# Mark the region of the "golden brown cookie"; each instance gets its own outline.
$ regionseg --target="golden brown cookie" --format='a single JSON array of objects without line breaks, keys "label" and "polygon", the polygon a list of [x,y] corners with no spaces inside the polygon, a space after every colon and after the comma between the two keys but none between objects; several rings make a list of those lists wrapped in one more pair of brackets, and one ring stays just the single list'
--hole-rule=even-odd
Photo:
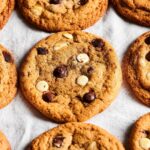
[{"label": "golden brown cookie", "polygon": [[0,133],[0,150],[11,150],[10,144],[9,143],[7,139],[3,133],[1,131]]},{"label": "golden brown cookie", "polygon": [[77,123],[66,123],[68,124],[61,125],[46,132],[41,135],[32,141],[31,148],[29,149],[34,150],[60,150],[104,150],[124,150],[124,148],[120,141],[103,129],[91,124]]},{"label": "golden brown cookie", "polygon": [[150,32],[147,32],[138,38],[130,47],[125,56],[124,61],[124,74],[133,92],[140,101],[146,105],[150,107]]},{"label": "golden brown cookie", "polygon": [[133,127],[130,139],[129,140],[130,149],[133,150],[150,150],[150,113],[147,114],[143,116],[139,118],[141,119],[138,119]]},{"label": "golden brown cookie", "polygon": [[2,29],[4,25],[5,25],[9,18],[14,8],[14,0],[0,0],[0,29]]},{"label": "golden brown cookie", "polygon": [[0,85],[0,108],[2,108],[9,104],[12,101],[16,94],[17,88],[16,89],[17,78],[17,74],[16,67],[14,61],[14,59],[10,51],[9,51],[1,45],[0,46],[0,82],[1,80]]},{"label": "golden brown cookie", "polygon": [[103,16],[107,8],[108,2],[108,0],[19,0],[18,3],[20,10],[29,23],[31,23],[41,29],[48,31],[58,31],[75,30],[84,29],[94,24],[97,20]]},{"label": "golden brown cookie", "polygon": [[148,0],[111,0],[113,5],[114,5],[114,7],[119,14],[128,20],[132,22],[134,22],[138,24],[150,27],[150,1]]},{"label": "golden brown cookie", "polygon": [[97,114],[107,108],[114,99],[117,94],[121,84],[122,79],[122,75],[119,63],[116,55],[111,45],[107,42],[101,38],[91,34],[80,31],[73,31],[71,32],[61,32],[50,36],[42,40],[38,43],[32,48],[23,62],[21,69],[20,78],[20,83],[22,92],[27,100],[36,108],[42,113],[49,118],[55,121],[59,122],[82,121],[86,120]]}]

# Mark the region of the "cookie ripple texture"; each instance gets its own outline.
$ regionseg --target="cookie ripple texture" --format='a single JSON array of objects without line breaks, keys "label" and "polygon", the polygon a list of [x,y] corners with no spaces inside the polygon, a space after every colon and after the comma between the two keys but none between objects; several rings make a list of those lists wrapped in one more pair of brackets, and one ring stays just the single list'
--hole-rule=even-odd
[{"label": "cookie ripple texture", "polygon": [[149,149],[150,147],[150,113],[146,114],[138,119],[134,125],[133,127],[129,141],[130,148],[133,150],[145,150],[146,148],[140,146],[148,145],[148,143],[147,145],[145,141],[143,145],[141,142],[141,139],[145,139],[145,138],[149,139]]},{"label": "cookie ripple texture", "polygon": [[1,79],[0,86],[0,108],[2,108],[9,104],[12,101],[16,94],[17,90],[16,84],[17,82],[17,74],[16,67],[14,61],[14,59],[11,53],[1,45],[0,46],[0,81]]},{"label": "cookie ripple texture", "polygon": [[150,1],[148,0],[111,0],[113,5],[114,5],[114,7],[118,13],[126,19],[132,22],[134,22],[140,25],[141,25],[145,26],[150,27]]},{"label": "cookie ripple texture", "polygon": [[0,29],[4,28],[3,27],[7,22],[14,8],[15,3],[14,0],[0,0]]},{"label": "cookie ripple texture", "polygon": [[150,107],[150,32],[147,32],[141,36],[131,45],[124,58],[124,74],[126,79],[130,86],[132,90],[135,95],[141,102]]},{"label": "cookie ripple texture", "polygon": [[106,11],[108,4],[108,0],[74,0],[76,1],[71,0],[67,1],[67,0],[19,0],[18,2],[20,10],[28,22],[36,26],[41,29],[48,31],[58,31],[77,30],[84,29],[94,24],[97,20],[103,16]]},{"label": "cookie ripple texture", "polygon": [[72,150],[80,150],[78,149],[95,150],[103,149],[112,150],[124,150],[124,148],[120,141],[103,129],[91,124],[77,123],[66,123],[68,124],[61,125],[46,132],[35,139],[33,141],[30,148],[32,150],[42,150],[42,148],[54,150],[56,149],[67,150],[65,149]]},{"label": "cookie ripple texture", "polygon": [[24,60],[21,68],[20,77],[20,83],[23,94],[28,101],[36,108],[42,113],[49,118],[57,122],[84,121],[97,114],[101,112],[111,104],[117,94],[121,84],[122,80],[122,75],[120,66],[116,55],[111,45],[101,38],[91,34],[80,31],[74,31],[72,32],[61,32],[50,36],[42,40],[31,49]]},{"label": "cookie ripple texture", "polygon": [[6,137],[5,136],[1,131],[0,134],[0,149],[3,150],[11,150],[10,144],[9,143]]}]

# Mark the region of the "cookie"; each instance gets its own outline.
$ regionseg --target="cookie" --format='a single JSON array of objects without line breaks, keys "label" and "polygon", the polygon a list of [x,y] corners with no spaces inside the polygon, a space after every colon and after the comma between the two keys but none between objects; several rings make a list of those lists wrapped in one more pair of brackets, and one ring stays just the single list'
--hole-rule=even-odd
[{"label": "cookie", "polygon": [[0,149],[3,150],[11,150],[10,144],[9,143],[6,137],[5,136],[1,131],[0,134]]},{"label": "cookie", "polygon": [[132,90],[135,95],[141,102],[150,107],[150,32],[147,32],[141,36],[131,45],[124,58],[124,74],[126,79],[130,86]]},{"label": "cookie", "polygon": [[0,46],[0,82],[1,80],[0,85],[0,108],[2,108],[9,104],[15,96],[16,95],[17,87],[16,89],[17,78],[17,74],[16,67],[14,61],[14,59],[10,51],[9,51],[1,45]]},{"label": "cookie", "polygon": [[77,30],[84,29],[94,24],[97,20],[103,16],[107,8],[108,4],[108,0],[19,0],[18,3],[21,12],[28,22],[36,26],[41,29],[48,31],[60,31],[73,30]]},{"label": "cookie", "polygon": [[148,0],[111,0],[114,7],[118,13],[126,19],[132,22],[134,22],[140,25],[141,25],[145,26],[150,27],[150,1]]},{"label": "cookie", "polygon": [[103,129],[91,124],[77,123],[66,123],[68,124],[61,125],[46,132],[41,135],[32,141],[32,143],[30,147],[30,150],[43,150],[43,148],[46,149],[54,150],[58,149],[65,150],[82,150],[98,150],[102,149],[113,150],[124,150],[124,148],[120,141]]},{"label": "cookie", "polygon": [[4,28],[3,27],[7,22],[14,8],[14,0],[0,0],[0,29]]},{"label": "cookie", "polygon": [[139,118],[141,119],[138,119],[133,127],[131,134],[130,140],[129,141],[130,149],[133,150],[149,150],[150,148],[150,113],[147,114],[143,116]]},{"label": "cookie", "polygon": [[121,84],[122,76],[120,66],[116,55],[111,45],[101,38],[91,34],[80,31],[74,31],[70,32],[62,32],[52,35],[41,41],[32,48],[23,62],[21,69],[20,76],[20,84],[24,97],[36,108],[42,113],[49,118],[57,122],[84,121],[104,110],[113,100],[117,94]]}]

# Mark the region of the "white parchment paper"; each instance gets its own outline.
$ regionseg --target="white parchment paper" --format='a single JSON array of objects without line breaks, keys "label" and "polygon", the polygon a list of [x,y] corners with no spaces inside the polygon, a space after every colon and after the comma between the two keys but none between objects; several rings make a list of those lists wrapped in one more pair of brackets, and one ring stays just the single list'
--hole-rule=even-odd
[{"label": "white parchment paper", "polygon": [[[16,97],[13,102],[6,107],[0,111],[0,130],[2,130],[8,138],[11,144],[13,150],[25,150],[28,143],[34,138],[45,131],[52,128],[58,124],[53,123],[44,117],[37,111],[25,100],[24,100],[19,91]],[[126,87],[124,82],[118,96],[109,108],[102,113],[86,121],[102,127],[120,139],[124,144],[128,140],[129,130],[131,126],[138,117],[150,111],[149,108],[136,101],[135,97],[131,95],[130,91]],[[149,30],[149,28],[142,27],[125,21],[117,15],[115,11],[110,7],[102,21],[98,21],[95,25],[87,29],[86,31],[96,34],[106,39],[112,44],[115,49],[121,63],[124,53],[130,44],[140,35],[145,32]],[[24,21],[23,17],[21,16],[19,12],[15,11],[14,12],[9,21],[5,27],[0,33],[0,43],[9,49],[12,50],[15,56],[18,68],[22,59],[25,55],[28,50],[41,39],[48,36],[49,33],[44,32],[32,27]]]}]

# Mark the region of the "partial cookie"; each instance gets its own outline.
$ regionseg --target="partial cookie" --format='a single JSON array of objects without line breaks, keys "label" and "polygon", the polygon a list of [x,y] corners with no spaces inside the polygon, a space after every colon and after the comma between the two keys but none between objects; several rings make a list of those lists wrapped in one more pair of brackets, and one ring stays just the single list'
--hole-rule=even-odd
[{"label": "partial cookie", "polygon": [[2,108],[9,104],[12,101],[16,94],[17,88],[16,89],[17,78],[17,74],[16,67],[14,61],[14,59],[11,53],[1,45],[0,46],[0,82],[1,80],[0,85],[0,108]]},{"label": "partial cookie", "polygon": [[128,51],[125,56],[124,61],[124,71],[125,77],[127,80],[133,92],[140,101],[146,105],[150,107],[150,32],[147,32],[138,38],[130,47]]},{"label": "partial cookie", "polygon": [[73,30],[77,30],[84,29],[94,24],[97,20],[103,16],[107,8],[108,4],[108,0],[19,0],[18,3],[20,10],[29,23],[31,23],[41,29],[48,31],[60,31]]},{"label": "partial cookie", "polygon": [[32,141],[32,143],[30,149],[33,150],[44,150],[42,149],[49,150],[47,149],[54,150],[58,149],[65,150],[101,150],[105,149],[110,150],[124,150],[124,148],[120,141],[106,131],[98,127],[91,124],[77,123],[66,123],[68,124],[61,125],[46,132],[41,135]]},{"label": "partial cookie", "polygon": [[4,25],[5,25],[9,18],[14,8],[14,0],[0,0],[0,29],[2,29]]},{"label": "partial cookie", "polygon": [[5,136],[1,131],[0,134],[0,149],[3,150],[11,150],[10,144],[9,143],[6,137]]},{"label": "partial cookie", "polygon": [[136,23],[142,25],[150,27],[150,1],[148,0],[111,0],[113,5],[114,5],[114,7],[119,14],[128,20]]},{"label": "partial cookie", "polygon": [[132,130],[131,136],[129,140],[130,149],[133,150],[150,150],[150,113],[147,114],[141,117],[140,118],[135,124]]},{"label": "partial cookie", "polygon": [[22,92],[27,100],[42,113],[49,118],[55,121],[59,122],[78,121],[82,121],[86,120],[104,110],[114,99],[117,94],[121,84],[122,76],[120,66],[116,55],[111,45],[101,38],[91,34],[80,31],[76,31],[74,32],[62,32],[52,35],[41,41],[32,48],[25,59],[21,68],[20,79],[20,83]]}]

